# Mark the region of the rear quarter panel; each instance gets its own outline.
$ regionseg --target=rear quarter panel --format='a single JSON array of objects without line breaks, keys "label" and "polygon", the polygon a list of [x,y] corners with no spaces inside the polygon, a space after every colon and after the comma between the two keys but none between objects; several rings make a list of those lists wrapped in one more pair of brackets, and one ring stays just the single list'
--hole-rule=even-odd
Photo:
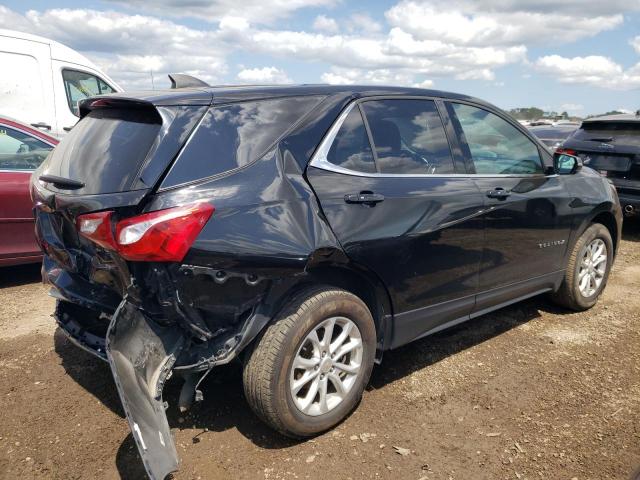
[{"label": "rear quarter panel", "polygon": [[583,167],[580,171],[573,175],[561,176],[572,199],[570,204],[573,218],[572,223],[573,227],[565,258],[570,254],[571,248],[583,232],[591,223],[595,217],[602,213],[610,213],[616,220],[616,233],[614,241],[620,242],[622,223],[622,213],[615,187],[606,179],[590,168]]}]

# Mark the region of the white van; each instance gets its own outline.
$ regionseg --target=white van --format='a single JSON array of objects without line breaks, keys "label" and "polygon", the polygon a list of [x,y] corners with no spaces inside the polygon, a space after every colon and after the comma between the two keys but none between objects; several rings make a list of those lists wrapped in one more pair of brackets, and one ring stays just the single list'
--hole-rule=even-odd
[{"label": "white van", "polygon": [[0,115],[12,117],[39,128],[57,136],[63,136],[78,120],[77,101],[92,95],[123,91],[118,85],[83,55],[59,43],[42,37],[10,30],[0,29]]}]

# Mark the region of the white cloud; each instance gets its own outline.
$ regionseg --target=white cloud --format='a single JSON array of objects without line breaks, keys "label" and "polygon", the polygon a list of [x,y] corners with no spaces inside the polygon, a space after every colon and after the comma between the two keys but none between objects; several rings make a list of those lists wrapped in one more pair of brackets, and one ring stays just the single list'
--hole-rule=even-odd
[{"label": "white cloud", "polygon": [[167,73],[186,73],[197,76],[210,83],[219,83],[227,71],[225,59],[228,50],[218,40],[222,33],[230,30],[229,22],[238,29],[238,22],[227,20],[227,30],[210,31],[193,29],[168,21],[141,15],[128,15],[111,11],[100,11],[77,9],[53,9],[42,12],[31,10],[22,16],[0,6],[0,27],[13,28],[17,23],[23,31],[32,32],[61,42],[84,53],[126,89],[152,88],[152,76],[156,87],[168,87]]},{"label": "white cloud", "polygon": [[[580,8],[566,12],[549,9],[545,11],[527,10],[522,4],[511,1],[484,1],[472,2],[435,0],[431,2],[421,2],[410,0],[403,0],[387,11],[386,16],[391,25],[399,27],[420,39],[433,39],[458,45],[493,46],[511,45],[525,43],[548,43],[574,41],[581,38],[594,36],[602,31],[613,29],[623,23],[624,15],[613,10],[595,16]],[[501,3],[511,8],[506,10],[497,8]],[[493,4],[497,7],[491,11],[486,8]]]},{"label": "white cloud", "polygon": [[332,18],[328,17],[324,15],[318,15],[315,19],[313,23],[313,28],[316,30],[325,32],[330,33],[337,33],[339,29],[337,22]]},{"label": "white cloud", "polygon": [[628,90],[640,88],[640,63],[626,70],[620,65],[609,58],[602,56],[592,56],[568,58],[557,55],[550,55],[539,58],[534,65],[537,70],[553,77],[560,82],[572,84],[586,84],[599,87],[623,90]]},{"label": "white cloud", "polygon": [[186,2],[182,0],[155,0],[151,2],[147,0],[107,0],[146,13],[182,18],[186,17],[197,18],[212,22],[218,21],[228,16],[242,17],[254,23],[270,23],[277,19],[287,17],[292,13],[303,8],[333,6],[338,0],[271,0],[267,2],[263,0],[190,0]]},{"label": "white cloud", "polygon": [[413,86],[417,88],[423,88],[428,89],[433,88],[434,84],[434,81],[432,80],[427,79],[421,82],[414,83]]},{"label": "white cloud", "polygon": [[475,0],[472,2],[469,0],[446,0],[448,5],[456,8],[467,9],[475,7],[478,10],[489,12],[499,12],[528,11],[538,13],[554,14],[559,12],[576,14],[574,13],[578,12],[586,16],[627,12],[640,10],[640,0],[608,0],[607,2],[597,1],[573,0],[564,0],[560,2],[557,0]]},{"label": "white cloud", "polygon": [[355,13],[350,16],[346,22],[348,28],[350,32],[360,34],[366,33],[370,34],[374,34],[382,31],[382,25],[378,22],[374,20],[371,16],[365,13]]},{"label": "white cloud", "polygon": [[[0,25],[23,24],[25,29],[62,42],[90,56],[127,89],[151,87],[152,74],[157,86],[167,85],[157,79],[170,72],[183,72],[197,76],[210,83],[220,83],[227,71],[227,57],[238,50],[301,61],[326,63],[328,69],[325,78],[334,83],[338,80],[352,82],[359,78],[369,83],[395,83],[410,85],[417,82],[416,78],[447,76],[461,78],[490,80],[495,77],[492,69],[526,60],[526,48],[520,45],[499,47],[458,45],[437,40],[416,39],[414,35],[396,27],[387,33],[372,33],[380,27],[366,15],[351,16],[348,21],[369,26],[369,31],[356,34],[331,34],[261,28],[251,24],[245,17],[228,15],[220,19],[217,28],[197,29],[154,17],[142,15],[129,15],[118,12],[77,9],[53,9],[42,11],[30,11],[23,16],[2,8],[0,12]],[[285,81],[280,75],[264,81]],[[321,20],[326,29],[328,17]],[[248,81],[263,81],[259,77]]]},{"label": "white cloud", "polygon": [[[331,84],[348,84],[371,85],[387,85],[416,86],[414,79],[413,74],[411,73],[388,69],[365,70],[356,68],[332,67],[331,71],[323,73],[321,77],[322,81]],[[422,88],[427,88],[434,83],[430,80],[424,80]]]},{"label": "white cloud", "polygon": [[237,77],[242,83],[263,84],[275,84],[292,83],[292,81],[283,70],[273,67],[264,67],[262,68],[244,69],[238,73]]},{"label": "white cloud", "polygon": [[[331,83],[382,83],[429,86],[440,77],[495,82],[497,70],[507,65],[527,64],[527,44],[562,42],[593,35],[620,24],[625,13],[640,7],[640,0],[610,0],[607,4],[569,0],[572,8],[546,0],[429,0],[402,0],[384,13],[388,25],[383,25],[364,12],[337,19],[321,14],[316,16],[311,31],[284,30],[263,25],[297,10],[311,6],[333,5],[341,0],[278,0],[273,4],[251,0],[247,2],[189,0],[189,9],[177,0],[146,2],[132,0],[129,6],[161,14],[163,18],[147,15],[84,9],[66,9],[32,10],[23,15],[0,6],[0,27],[18,28],[58,40],[88,55],[126,88],[150,87],[152,74],[156,86],[167,86],[165,73],[182,72],[197,76],[210,83],[219,83],[228,78],[227,59],[238,52],[299,62],[314,62],[322,65],[322,80]],[[567,83],[584,83],[619,89],[637,88],[640,66],[625,69],[607,57],[579,57],[568,59],[552,55],[538,59],[532,66]],[[288,75],[275,67],[241,68],[237,79],[248,82],[290,82]],[[216,22],[195,29],[164,18],[189,15]],[[640,53],[640,35],[629,42]],[[262,65],[278,64],[267,59]],[[564,63],[571,60],[571,69]]]},{"label": "white cloud", "polygon": [[560,106],[559,111],[576,112],[584,110],[584,106],[581,104],[569,103],[565,103]]}]

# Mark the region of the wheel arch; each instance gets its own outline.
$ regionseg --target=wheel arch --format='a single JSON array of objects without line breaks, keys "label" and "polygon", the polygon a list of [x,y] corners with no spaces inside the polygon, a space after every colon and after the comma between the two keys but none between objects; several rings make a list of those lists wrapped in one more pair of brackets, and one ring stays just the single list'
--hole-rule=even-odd
[{"label": "wheel arch", "polygon": [[376,362],[380,363],[383,351],[387,346],[391,337],[393,312],[391,300],[388,292],[382,281],[373,273],[348,261],[339,263],[328,261],[323,263],[314,262],[306,268],[302,274],[293,275],[273,286],[254,311],[250,328],[246,328],[245,334],[238,349],[242,356],[246,355],[246,348],[260,339],[268,325],[275,321],[292,298],[307,291],[311,292],[319,287],[334,287],[350,292],[362,300],[368,307],[372,315],[376,331],[377,342],[376,349]]},{"label": "wheel arch", "polygon": [[615,217],[611,211],[603,211],[594,215],[589,224],[598,223],[604,225],[607,229],[611,236],[614,249],[614,256],[616,254],[619,238],[618,225]]},{"label": "wheel arch", "polygon": [[581,217],[570,237],[569,248],[567,248],[565,262],[570,252],[572,247],[575,243],[589,226],[595,223],[599,223],[603,225],[607,228],[611,235],[614,247],[614,254],[615,256],[621,235],[621,216],[616,215],[616,205],[611,202],[603,202],[595,207],[587,214]]},{"label": "wheel arch", "polygon": [[324,264],[317,264],[307,270],[307,275],[313,284],[321,284],[340,288],[354,294],[366,304],[372,315],[376,329],[377,339],[377,352],[376,357],[379,361],[391,332],[392,303],[388,292],[382,281],[373,273],[350,262],[346,265]]}]

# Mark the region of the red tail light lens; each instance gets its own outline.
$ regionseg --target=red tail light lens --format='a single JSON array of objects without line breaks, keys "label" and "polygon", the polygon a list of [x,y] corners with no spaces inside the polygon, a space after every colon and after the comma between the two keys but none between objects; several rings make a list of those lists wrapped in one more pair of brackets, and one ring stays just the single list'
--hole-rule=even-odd
[{"label": "red tail light lens", "polygon": [[574,156],[576,155],[576,151],[572,149],[558,148],[557,148],[555,153],[558,154],[565,154]]},{"label": "red tail light lens", "polygon": [[181,262],[200,232],[215,210],[213,206],[205,202],[191,204],[147,213],[119,221],[115,226],[115,237],[112,222],[112,211],[85,214],[77,217],[76,224],[79,233],[104,248],[117,251],[124,259],[135,261]]},{"label": "red tail light lens", "polygon": [[119,254],[127,260],[138,261],[178,262],[182,261],[187,252],[206,223],[214,212],[214,207],[208,203],[202,202],[193,204],[156,211],[125,219],[116,224],[115,243]]},{"label": "red tail light lens", "polygon": [[78,216],[76,220],[76,226],[79,233],[95,243],[107,249],[115,250],[116,249],[111,222],[112,211],[103,211],[105,212],[92,213]]}]

